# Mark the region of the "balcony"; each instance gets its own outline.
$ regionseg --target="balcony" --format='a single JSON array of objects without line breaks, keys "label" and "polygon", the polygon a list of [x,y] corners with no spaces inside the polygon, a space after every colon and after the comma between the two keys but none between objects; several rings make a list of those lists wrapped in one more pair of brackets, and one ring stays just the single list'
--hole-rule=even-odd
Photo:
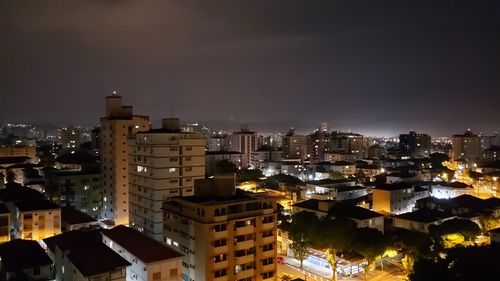
[{"label": "balcony", "polygon": [[272,250],[264,251],[262,253],[262,258],[272,257],[276,256],[275,253],[276,253],[275,249],[270,249]]},{"label": "balcony", "polygon": [[217,281],[227,281],[229,280],[227,274],[226,276],[218,277],[217,277],[212,280]]},{"label": "balcony", "polygon": [[226,259],[225,261],[215,262],[213,262],[213,270],[216,270],[226,268],[228,267],[228,262]]},{"label": "balcony", "polygon": [[240,242],[236,242],[235,245],[235,250],[241,250],[250,248],[255,246],[255,241],[253,239],[249,239],[251,240],[248,240]]},{"label": "balcony", "polygon": [[275,223],[273,222],[269,222],[267,223],[262,223],[262,227],[261,225],[262,230],[267,230],[274,229]]},{"label": "balcony", "polygon": [[225,231],[213,232],[213,240],[216,240],[226,238],[228,235],[228,233],[226,229]]},{"label": "balcony", "polygon": [[264,265],[262,266],[261,271],[261,272],[276,271],[276,263],[270,263],[272,264]]},{"label": "balcony", "polygon": [[255,228],[254,227],[253,225],[249,225],[245,226],[236,228],[235,236],[243,235],[253,233]]},{"label": "balcony", "polygon": [[255,255],[253,254],[249,254],[249,255],[237,257],[235,257],[235,264],[243,264],[253,262],[255,259]]},{"label": "balcony", "polygon": [[215,247],[214,245],[213,250],[213,255],[217,255],[221,254],[226,253],[228,252],[228,248],[227,245],[225,245],[223,246]]},{"label": "balcony", "polygon": [[255,272],[255,269],[251,268],[253,269],[249,269],[242,271],[241,271],[235,274],[236,280],[238,280],[248,278],[254,276]]},{"label": "balcony", "polygon": [[273,236],[263,237],[261,241],[262,244],[269,244],[275,242],[276,242],[276,238],[273,234]]}]

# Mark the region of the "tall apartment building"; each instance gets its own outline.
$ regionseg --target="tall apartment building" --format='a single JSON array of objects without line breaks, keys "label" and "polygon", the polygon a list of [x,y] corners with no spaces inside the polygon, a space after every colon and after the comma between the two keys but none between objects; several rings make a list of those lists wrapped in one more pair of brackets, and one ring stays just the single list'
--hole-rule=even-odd
[{"label": "tall apartment building", "polygon": [[303,160],[306,158],[307,146],[306,137],[302,135],[297,135],[292,127],[288,132],[282,139],[282,144],[283,150],[282,159],[298,159]]},{"label": "tall apartment building", "polygon": [[276,257],[277,253],[276,240],[277,207],[275,199],[265,193],[248,193],[235,188],[235,175],[226,175],[197,181],[195,195],[187,197],[177,197],[164,203],[165,235],[165,242],[177,248],[185,253],[183,280],[229,281],[236,280],[277,280],[277,268]]},{"label": "tall apartment building", "polygon": [[82,128],[73,126],[74,125],[69,126],[61,129],[60,132],[60,138],[62,149],[77,149],[82,142],[83,139],[82,134]]},{"label": "tall apartment building", "polygon": [[482,157],[482,150],[481,137],[475,134],[474,134],[469,130],[462,134],[453,135],[452,142],[452,159],[455,160],[463,161],[469,164],[473,163]]},{"label": "tall apartment building", "polygon": [[214,135],[216,136],[211,136],[207,138],[207,150],[211,152],[214,151],[227,151],[228,149],[228,136],[226,135]]},{"label": "tall apartment building", "polygon": [[146,234],[158,240],[163,241],[163,221],[162,202],[170,197],[179,196],[190,196],[194,194],[194,180],[205,178],[205,146],[206,140],[204,135],[200,133],[193,133],[181,132],[179,125],[179,119],[173,118],[164,118],[162,122],[162,128],[137,133],[134,139],[129,140],[130,144],[129,168],[130,204],[130,222],[132,226],[142,231]]},{"label": "tall apartment building", "polygon": [[241,166],[244,168],[248,168],[251,162],[251,156],[252,152],[256,151],[259,145],[259,138],[256,132],[249,131],[247,125],[243,124],[240,131],[234,133],[228,137],[229,143],[229,151],[236,151],[242,153],[242,159]]},{"label": "tall apartment building", "polygon": [[307,136],[307,155],[309,159],[310,159],[312,163],[320,162],[325,160],[325,153],[328,153],[330,150],[330,145],[331,139],[329,133],[321,130],[316,130],[315,132]]},{"label": "tall apartment building", "polygon": [[399,148],[403,155],[413,157],[428,157],[431,153],[431,137],[426,134],[418,134],[414,131],[411,131],[407,134],[399,134]]},{"label": "tall apartment building", "polygon": [[113,220],[116,225],[129,225],[129,169],[129,165],[128,161],[129,157],[128,139],[134,136],[137,132],[149,130],[150,125],[148,116],[133,115],[133,108],[130,106],[122,106],[122,98],[115,94],[106,97],[106,106],[105,117],[101,118],[100,123],[100,139],[99,137],[101,151],[100,155],[101,159],[103,175],[103,198],[102,219]]},{"label": "tall apartment building", "polygon": [[355,154],[357,158],[364,158],[366,149],[365,144],[366,144],[364,136],[360,134],[347,132],[340,132],[336,131],[331,133],[330,150],[334,152],[339,152],[344,153]]}]

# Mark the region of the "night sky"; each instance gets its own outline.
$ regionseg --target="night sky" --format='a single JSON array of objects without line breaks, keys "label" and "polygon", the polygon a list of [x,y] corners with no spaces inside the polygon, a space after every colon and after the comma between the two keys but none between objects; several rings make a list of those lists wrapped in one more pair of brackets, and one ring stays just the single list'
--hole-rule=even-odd
[{"label": "night sky", "polygon": [[241,1],[185,1],[70,0],[50,1],[0,0],[0,121],[28,121],[42,123],[95,125],[103,114],[104,97],[116,89],[138,114],[149,114],[154,121],[173,114],[184,120],[207,121],[211,124],[236,127],[239,122],[250,122],[256,129],[285,131],[290,125],[304,130],[315,128],[320,121],[328,121],[331,129],[359,131],[366,134],[389,135],[412,129],[436,135],[446,135],[462,132],[467,128],[491,134],[500,128],[500,1],[406,1],[402,0],[386,1]]}]

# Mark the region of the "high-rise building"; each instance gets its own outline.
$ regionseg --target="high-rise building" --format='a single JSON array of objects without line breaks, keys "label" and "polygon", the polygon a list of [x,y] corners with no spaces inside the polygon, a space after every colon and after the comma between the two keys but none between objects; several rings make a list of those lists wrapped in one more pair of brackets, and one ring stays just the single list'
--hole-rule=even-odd
[{"label": "high-rise building", "polygon": [[355,157],[360,159],[366,156],[365,153],[367,149],[365,139],[363,135],[355,133],[347,132],[340,132],[336,131],[331,133],[330,151],[351,154],[355,155]]},{"label": "high-rise building", "polygon": [[428,157],[431,153],[431,137],[426,134],[418,134],[414,131],[411,131],[407,134],[399,134],[399,147],[402,154],[403,155],[411,157]]},{"label": "high-rise building", "polygon": [[453,135],[452,142],[452,160],[464,161],[468,164],[476,163],[475,162],[482,157],[482,152],[481,139],[479,135],[473,134],[469,129],[463,134]]},{"label": "high-rise building", "polygon": [[182,252],[186,254],[183,280],[204,280],[208,281],[219,280],[277,280],[277,264],[276,260],[277,252],[276,242],[277,220],[277,206],[275,198],[263,193],[249,193],[235,188],[235,175],[223,175],[208,179],[198,180],[195,185],[195,195],[187,197],[176,197],[164,203],[165,235],[165,242],[169,245],[176,247]]},{"label": "high-rise building", "polygon": [[82,130],[80,127],[76,127],[72,125],[69,126],[61,129],[60,132],[60,137],[62,149],[77,149],[82,142],[83,138],[82,137]]},{"label": "high-rise building", "polygon": [[226,135],[214,135],[216,136],[211,136],[207,138],[207,147],[208,151],[227,151],[228,149],[228,136]]},{"label": "high-rise building", "polygon": [[325,160],[325,153],[330,152],[330,144],[331,140],[330,135],[328,132],[317,130],[315,132],[307,136],[306,141],[307,139],[307,155],[309,159],[310,159],[312,163],[320,162]]},{"label": "high-rise building", "polygon": [[162,122],[162,128],[137,133],[134,139],[129,139],[129,155],[130,217],[131,226],[135,227],[149,236],[160,241],[163,241],[163,223],[162,202],[171,197],[180,196],[190,196],[194,194],[194,180],[205,178],[205,146],[206,140],[204,135],[200,133],[182,132],[179,126],[179,119],[173,118],[164,118]]},{"label": "high-rise building", "polygon": [[228,137],[229,143],[229,151],[236,151],[242,153],[242,157],[241,166],[244,168],[248,168],[251,162],[251,156],[252,152],[256,151],[259,145],[259,140],[258,136],[256,132],[249,131],[247,124],[243,124],[240,131],[236,132],[232,132],[234,133]]},{"label": "high-rise building", "polygon": [[306,158],[307,146],[306,137],[302,135],[297,135],[292,127],[284,137],[283,135],[282,142],[283,152],[282,157],[285,159],[298,159],[303,160]]},{"label": "high-rise building", "polygon": [[127,140],[135,135],[137,132],[150,130],[149,116],[133,115],[133,110],[132,106],[122,106],[122,98],[114,92],[112,96],[106,96],[106,108],[105,117],[101,118],[100,123],[100,153],[103,175],[103,198],[102,219],[113,220],[116,225],[129,225],[129,220],[129,150]]}]

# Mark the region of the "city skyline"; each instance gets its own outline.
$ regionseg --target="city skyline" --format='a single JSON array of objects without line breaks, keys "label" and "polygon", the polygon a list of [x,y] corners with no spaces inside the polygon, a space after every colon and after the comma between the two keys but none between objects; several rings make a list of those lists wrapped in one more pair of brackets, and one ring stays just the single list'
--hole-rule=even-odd
[{"label": "city skyline", "polygon": [[334,1],[316,6],[295,0],[284,7],[274,0],[267,3],[245,2],[231,3],[224,1],[212,5],[194,4],[189,1],[139,5],[130,1],[76,2],[69,6],[62,6],[57,2],[40,3],[15,1],[1,4],[0,36],[5,44],[0,45],[2,82],[0,86],[3,106],[0,115],[2,121],[38,122],[95,125],[104,110],[101,99],[116,89],[140,114],[147,114],[154,120],[173,115],[190,121],[229,124],[235,129],[242,123],[255,123],[257,129],[286,131],[291,126],[307,132],[325,120],[333,129],[354,131],[370,135],[393,135],[413,129],[437,136],[448,136],[469,129],[490,134],[498,130],[499,113],[491,105],[500,101],[497,63],[500,57],[496,51],[500,42],[496,28],[500,23],[499,17],[495,16],[495,3],[479,2],[472,6],[463,1],[444,2],[422,1],[415,5],[393,1],[381,1],[385,5],[369,4],[353,1]]}]

